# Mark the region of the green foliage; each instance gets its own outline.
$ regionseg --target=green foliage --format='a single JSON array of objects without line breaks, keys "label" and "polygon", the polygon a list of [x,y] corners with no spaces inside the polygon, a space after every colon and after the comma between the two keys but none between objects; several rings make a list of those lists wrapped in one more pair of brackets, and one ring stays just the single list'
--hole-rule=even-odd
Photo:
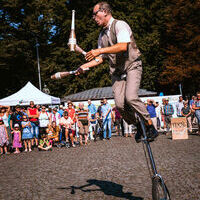
[{"label": "green foliage", "polygon": [[[0,72],[3,76],[2,80],[0,98],[11,94],[17,91],[29,81],[38,86],[37,56],[36,53],[36,38],[38,38],[42,85],[46,84],[52,95],[61,97],[70,94],[96,87],[111,86],[108,63],[103,64],[80,76],[70,76],[65,79],[53,81],[49,78],[52,74],[58,71],[74,70],[85,62],[84,57],[70,51],[67,45],[71,27],[71,10],[76,9],[76,25],[75,23],[77,41],[80,47],[87,51],[97,48],[97,41],[99,33],[101,29],[94,23],[92,16],[93,7],[98,1],[94,0],[90,1],[55,0],[31,0],[27,1],[23,0],[2,0],[0,3]],[[148,0],[135,0],[134,2],[125,0],[108,0],[113,9],[113,16],[118,19],[124,20],[129,24],[133,31],[136,42],[143,55],[143,78],[141,87],[151,90],[159,91],[165,88],[160,83],[160,73],[165,74],[166,70],[165,66],[169,64],[168,56],[173,54],[175,59],[170,59],[171,63],[176,63],[175,67],[184,63],[176,57],[187,57],[187,66],[191,61],[190,57],[196,61],[193,66],[198,68],[197,63],[199,59],[195,58],[195,54],[190,54],[193,47],[196,50],[199,43],[199,35],[195,34],[199,28],[197,18],[194,13],[196,4],[188,3],[183,5],[183,1],[177,0],[173,3],[169,1],[156,0],[152,1]],[[165,87],[168,93],[172,92],[174,88]],[[180,29],[184,25],[184,32]],[[178,5],[182,6],[178,11]],[[172,84],[176,80],[172,78]],[[184,53],[180,50],[185,49]],[[189,13],[187,16],[183,13]],[[181,12],[183,14],[176,14]]]}]

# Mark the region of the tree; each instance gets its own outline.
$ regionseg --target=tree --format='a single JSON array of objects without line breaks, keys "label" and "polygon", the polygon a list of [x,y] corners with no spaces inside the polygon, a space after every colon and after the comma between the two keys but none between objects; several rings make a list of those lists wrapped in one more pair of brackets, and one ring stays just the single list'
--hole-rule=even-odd
[{"label": "tree", "polygon": [[167,39],[165,45],[165,51],[167,55],[164,61],[163,66],[163,71],[160,78],[162,85],[171,89],[171,92],[177,92],[179,83],[183,84],[183,89],[186,94],[193,94],[200,89],[199,83],[200,81],[200,66],[199,62],[200,58],[200,37],[199,33],[200,27],[199,23],[200,15],[199,11],[200,7],[199,1],[181,0],[177,0],[175,1],[171,1],[170,5],[165,9],[167,10],[166,19],[167,19],[166,24],[167,27],[165,36]]}]

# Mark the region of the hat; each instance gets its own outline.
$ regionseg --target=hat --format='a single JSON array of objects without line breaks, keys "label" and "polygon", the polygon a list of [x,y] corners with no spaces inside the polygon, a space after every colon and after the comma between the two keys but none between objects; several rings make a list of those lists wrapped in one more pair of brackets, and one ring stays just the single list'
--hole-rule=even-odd
[{"label": "hat", "polygon": [[16,105],[15,109],[16,108],[20,108],[20,105]]},{"label": "hat", "polygon": [[19,124],[15,124],[14,127],[19,127]]}]

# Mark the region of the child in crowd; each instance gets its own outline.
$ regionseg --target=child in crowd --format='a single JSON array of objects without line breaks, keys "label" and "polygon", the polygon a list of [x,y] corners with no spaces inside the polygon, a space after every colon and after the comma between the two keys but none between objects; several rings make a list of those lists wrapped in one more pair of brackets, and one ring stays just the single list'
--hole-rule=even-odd
[{"label": "child in crowd", "polygon": [[38,145],[39,150],[42,150],[47,151],[52,149],[52,146],[49,141],[46,137],[43,137],[43,139],[40,139],[39,146]]},{"label": "child in crowd", "polygon": [[96,114],[90,114],[89,121],[90,121],[89,132],[89,136],[90,140],[94,140],[94,137],[97,123],[97,119]]},{"label": "child in crowd", "polygon": [[[22,130],[23,128],[22,133],[22,140],[24,141],[25,151],[26,153],[28,150],[29,147],[29,152],[33,151],[31,149],[31,142],[32,136],[31,127],[31,123],[32,122],[28,121],[28,117],[25,115],[23,115],[23,120],[21,124],[22,126]],[[28,147],[27,149],[27,145],[28,143]]]},{"label": "child in crowd", "polygon": [[9,140],[7,130],[2,118],[0,118],[0,144],[1,156],[3,153],[3,148],[5,152],[5,154],[9,154],[9,152],[7,152],[7,147],[9,143],[8,138]]},{"label": "child in crowd", "polygon": [[14,127],[14,131],[13,129],[12,134],[14,134],[13,139],[13,148],[15,148],[16,149],[14,153],[16,153],[14,154],[20,153],[19,148],[22,148],[21,139],[21,132],[19,128],[19,124],[15,124]]}]

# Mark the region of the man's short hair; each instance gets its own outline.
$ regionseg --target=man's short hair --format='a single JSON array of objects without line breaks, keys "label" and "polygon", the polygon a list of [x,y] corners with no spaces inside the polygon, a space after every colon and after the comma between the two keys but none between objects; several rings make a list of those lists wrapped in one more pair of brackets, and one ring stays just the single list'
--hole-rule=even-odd
[{"label": "man's short hair", "polygon": [[99,5],[99,9],[106,11],[106,12],[111,14],[112,11],[110,5],[106,2],[100,2],[95,5]]}]

